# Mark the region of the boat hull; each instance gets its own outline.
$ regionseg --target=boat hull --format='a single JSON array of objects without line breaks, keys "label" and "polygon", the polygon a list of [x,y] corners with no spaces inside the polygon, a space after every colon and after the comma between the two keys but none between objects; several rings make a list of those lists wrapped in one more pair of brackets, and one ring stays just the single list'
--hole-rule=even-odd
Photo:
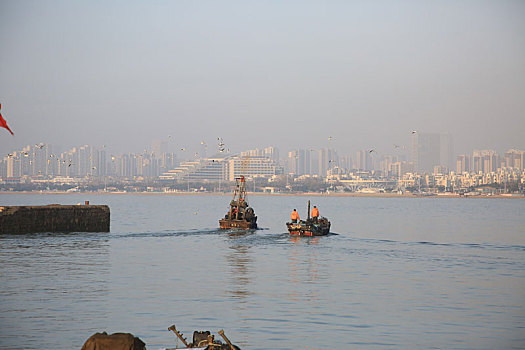
[{"label": "boat hull", "polygon": [[232,219],[233,220],[227,219],[222,219],[219,221],[220,229],[256,229],[257,227],[257,223],[253,221],[240,220]]}]

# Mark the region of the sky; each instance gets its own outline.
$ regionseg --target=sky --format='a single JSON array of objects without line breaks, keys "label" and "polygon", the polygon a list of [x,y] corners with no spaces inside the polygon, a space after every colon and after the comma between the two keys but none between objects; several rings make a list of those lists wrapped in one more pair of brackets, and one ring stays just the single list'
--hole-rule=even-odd
[{"label": "sky", "polygon": [[394,144],[410,146],[411,131],[449,133],[453,136],[456,154],[471,153],[473,149],[494,149],[502,153],[510,148],[525,149],[525,1],[444,0],[438,1],[155,1],[22,1],[0,0],[0,111],[15,135],[0,129],[0,154],[28,145],[42,142],[67,147],[85,145],[106,146],[116,152],[139,152],[150,148],[153,139],[166,140],[171,151],[185,148],[197,150],[203,140],[212,150],[220,136],[233,152],[276,145],[282,153],[295,148],[337,148],[340,154],[353,154],[356,150],[373,148],[383,154],[395,154]]}]

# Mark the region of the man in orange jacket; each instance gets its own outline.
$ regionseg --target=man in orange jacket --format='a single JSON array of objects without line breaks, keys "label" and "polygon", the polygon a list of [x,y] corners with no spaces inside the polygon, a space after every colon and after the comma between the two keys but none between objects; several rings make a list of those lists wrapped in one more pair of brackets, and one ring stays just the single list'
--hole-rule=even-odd
[{"label": "man in orange jacket", "polygon": [[298,213],[295,208],[291,214],[291,219],[292,223],[297,223],[300,218]]},{"label": "man in orange jacket", "polygon": [[317,222],[318,220],[319,215],[319,211],[317,207],[315,206],[314,206],[311,212],[311,216],[314,222]]}]

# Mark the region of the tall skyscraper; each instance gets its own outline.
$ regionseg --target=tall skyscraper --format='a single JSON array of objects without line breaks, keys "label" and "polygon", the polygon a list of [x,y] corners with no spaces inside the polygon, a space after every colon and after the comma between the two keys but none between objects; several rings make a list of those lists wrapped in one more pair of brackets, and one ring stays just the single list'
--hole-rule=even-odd
[{"label": "tall skyscraper", "polygon": [[19,158],[16,151],[14,152],[12,156],[6,158],[6,176],[9,177],[16,177],[20,176],[19,163],[20,165]]},{"label": "tall skyscraper", "polygon": [[310,156],[310,174],[313,175],[320,175],[319,164],[319,152],[313,149],[308,149],[307,151],[309,152]]},{"label": "tall skyscraper", "polygon": [[338,166],[339,158],[337,152],[333,149],[331,149],[325,148],[318,151],[319,157],[318,161],[319,167],[319,175],[324,177],[327,175],[327,171],[332,168],[336,166]]},{"label": "tall skyscraper", "polygon": [[504,153],[504,166],[509,168],[513,168],[521,170],[525,169],[524,168],[524,164],[523,162],[525,151],[522,151],[514,149],[511,149]]},{"label": "tall skyscraper", "polygon": [[485,154],[483,158],[483,168],[485,173],[496,172],[500,165],[499,162],[499,155],[494,151]]},{"label": "tall skyscraper", "polygon": [[303,149],[296,149],[298,150],[293,150],[289,152],[288,157],[288,172],[293,173],[296,175],[301,175],[310,174],[310,151]]},{"label": "tall skyscraper", "polygon": [[279,150],[276,148],[272,146],[271,146],[264,149],[264,156],[276,162],[279,162]]},{"label": "tall skyscraper", "polygon": [[354,168],[358,170],[373,170],[373,167],[372,158],[369,151],[367,150],[361,150],[356,152],[355,160],[354,164]]},{"label": "tall skyscraper", "polygon": [[475,150],[474,150],[472,158],[471,171],[475,172],[473,173],[478,173],[483,172],[483,157],[481,153],[481,151]]},{"label": "tall skyscraper", "polygon": [[394,155],[385,155],[380,159],[379,166],[379,170],[383,172],[383,174],[388,175],[390,175],[391,171],[391,165],[400,161],[398,156]]},{"label": "tall skyscraper", "polygon": [[500,167],[499,156],[494,150],[474,150],[472,158],[472,171],[478,173],[487,173],[494,172]]},{"label": "tall skyscraper", "polygon": [[162,154],[167,152],[167,142],[159,139],[156,139],[152,141],[152,151],[155,155],[156,158],[159,159],[162,157]]},{"label": "tall skyscraper", "polygon": [[458,157],[457,155],[456,169],[457,173],[461,174],[462,173],[471,171],[471,157],[468,155],[459,155]]},{"label": "tall skyscraper", "polygon": [[344,169],[348,170],[352,168],[352,158],[348,155],[343,155],[345,156],[340,156],[339,162],[339,166]]},{"label": "tall skyscraper", "polygon": [[412,162],[403,161],[399,162],[391,163],[389,171],[391,175],[397,177],[397,178],[401,178],[404,174],[413,172],[414,171],[414,167]]},{"label": "tall skyscraper", "polygon": [[412,136],[412,161],[416,171],[421,173],[424,172],[431,173],[436,165],[447,167],[449,170],[453,165],[453,140],[451,134],[425,133],[415,132]]},{"label": "tall skyscraper", "polygon": [[443,166],[450,170],[454,168],[454,148],[452,135],[448,133],[444,134],[440,134],[440,161],[439,165]]}]

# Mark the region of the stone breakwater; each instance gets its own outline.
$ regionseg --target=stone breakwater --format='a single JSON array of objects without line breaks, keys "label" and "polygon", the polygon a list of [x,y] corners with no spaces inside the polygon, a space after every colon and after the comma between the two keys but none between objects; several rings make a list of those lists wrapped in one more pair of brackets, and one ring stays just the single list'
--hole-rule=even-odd
[{"label": "stone breakwater", "polygon": [[64,205],[54,204],[42,206],[0,206],[0,234],[19,234],[45,232],[109,232],[110,228],[110,208],[106,205],[90,205],[87,201],[85,205]]}]

